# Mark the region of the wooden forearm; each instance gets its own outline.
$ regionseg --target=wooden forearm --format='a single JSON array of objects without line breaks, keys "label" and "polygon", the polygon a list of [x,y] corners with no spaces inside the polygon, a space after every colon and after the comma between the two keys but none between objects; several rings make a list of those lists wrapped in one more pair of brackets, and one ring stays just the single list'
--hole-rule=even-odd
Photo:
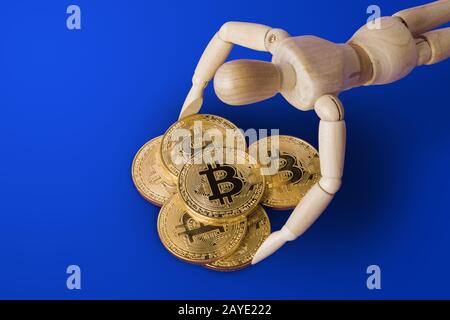
[{"label": "wooden forearm", "polygon": [[228,56],[234,44],[260,51],[270,51],[273,44],[273,39],[278,40],[289,35],[284,31],[279,29],[273,29],[267,26],[259,24],[240,22],[226,22],[215,35],[208,45],[200,59],[194,73],[192,87],[183,105],[179,118],[184,117],[199,111],[203,102],[203,92],[208,83],[213,77],[218,69],[224,62]]},{"label": "wooden forearm", "polygon": [[197,84],[203,87],[211,80],[215,73],[218,67],[225,61],[233,47],[233,43],[223,40],[217,32],[209,43],[202,55],[196,67],[192,81],[194,85]]},{"label": "wooden forearm", "polygon": [[255,50],[266,51],[265,44],[265,37],[267,33],[271,28],[264,25],[241,22],[228,22],[223,25],[210,42],[202,55],[194,72],[193,83],[204,85],[212,79],[217,69],[221,66],[228,56],[234,44],[235,45],[240,45]]},{"label": "wooden forearm", "polygon": [[338,98],[331,95],[325,95],[318,99],[315,105],[315,110],[320,119],[319,132],[319,150],[322,179],[309,191],[296,207],[286,223],[286,227],[291,233],[297,237],[304,233],[311,225],[322,213],[331,201],[334,195],[340,188],[343,171],[345,154],[345,141],[346,131],[343,112],[343,108]]},{"label": "wooden forearm", "polygon": [[450,22],[450,0],[440,0],[442,1],[437,1],[420,6],[400,11],[393,16],[399,17],[403,21],[414,36],[417,36],[442,25]]},{"label": "wooden forearm", "polygon": [[322,176],[321,180],[312,187],[300,201],[292,213],[284,226],[278,231],[272,233],[264,242],[258,250],[253,259],[252,264],[258,263],[276,251],[288,241],[294,240],[305,232],[317,219],[325,210],[340,187],[343,170],[345,149],[345,123],[343,119],[343,108],[338,98],[332,95],[324,95],[317,100],[315,106],[315,110],[320,119],[319,136],[319,149],[321,165],[321,172]]},{"label": "wooden forearm", "polygon": [[419,39],[422,39],[425,43],[420,45],[426,49],[422,49],[424,55],[428,53],[427,59],[424,58],[423,64],[427,64],[428,65],[437,63],[450,58],[450,27],[447,28],[439,29],[422,34]]},{"label": "wooden forearm", "polygon": [[250,23],[242,22],[228,22],[223,25],[219,31],[219,37],[225,41],[251,49],[259,51],[267,51],[265,44],[265,39],[267,34],[272,28],[266,25]]},{"label": "wooden forearm", "polygon": [[192,86],[186,98],[179,116],[181,118],[198,112],[203,104],[203,93],[205,88],[214,75],[217,69],[225,61],[233,46],[233,44],[220,38],[216,33],[209,43],[201,57],[196,67],[192,81]]}]

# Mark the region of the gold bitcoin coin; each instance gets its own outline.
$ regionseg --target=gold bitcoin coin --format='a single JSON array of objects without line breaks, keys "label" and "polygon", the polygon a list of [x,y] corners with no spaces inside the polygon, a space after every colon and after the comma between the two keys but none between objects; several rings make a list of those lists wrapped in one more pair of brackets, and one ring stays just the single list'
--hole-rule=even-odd
[{"label": "gold bitcoin coin", "polygon": [[180,259],[192,263],[201,264],[205,264],[213,262],[219,259],[230,255],[238,248],[246,233],[247,225],[246,218],[237,222],[225,225],[217,225],[203,224],[192,217],[186,209],[179,195],[175,193],[164,205],[160,211],[158,219],[158,234],[164,246],[174,255]]},{"label": "gold bitcoin coin", "polygon": [[266,189],[262,200],[262,204],[275,209],[291,209],[295,207],[307,192],[321,177],[319,155],[316,149],[306,142],[298,138],[290,136],[281,135],[279,136],[271,136],[257,141],[249,147],[249,153],[258,159],[263,171],[267,173],[265,176],[266,184]]},{"label": "gold bitcoin coin", "polygon": [[162,206],[177,190],[176,181],[172,178],[163,164],[160,154],[160,147],[162,139],[162,135],[146,143],[137,153],[132,164],[132,178],[135,185],[140,194],[147,200],[155,205]]},{"label": "gold bitcoin coin", "polygon": [[247,233],[246,235],[237,249],[233,254],[228,257],[220,259],[212,263],[204,265],[206,267],[214,270],[223,271],[233,271],[241,269],[250,265],[255,254],[258,249],[271,232],[270,221],[264,209],[260,205],[259,207],[247,217]]},{"label": "gold bitcoin coin", "polygon": [[182,169],[178,180],[179,191],[184,202],[194,217],[203,222],[218,224],[226,224],[240,219],[251,213],[258,205],[264,193],[265,183],[258,164],[245,152],[241,150],[221,148],[209,149],[210,153],[195,155]]},{"label": "gold bitcoin coin", "polygon": [[202,114],[196,114],[184,118],[173,124],[164,134],[161,146],[161,153],[163,162],[173,176],[177,177],[184,164],[190,160],[192,156],[208,147],[212,147],[225,146],[245,150],[246,146],[245,138],[241,131],[231,122],[218,116]]}]

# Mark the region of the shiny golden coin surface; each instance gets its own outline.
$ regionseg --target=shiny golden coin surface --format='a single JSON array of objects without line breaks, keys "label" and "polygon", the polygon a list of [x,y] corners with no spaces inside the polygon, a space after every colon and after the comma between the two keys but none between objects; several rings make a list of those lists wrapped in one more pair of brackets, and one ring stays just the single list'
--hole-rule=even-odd
[{"label": "shiny golden coin surface", "polygon": [[163,162],[173,176],[178,177],[183,165],[191,159],[193,155],[200,152],[209,147],[225,146],[245,150],[246,146],[245,138],[241,131],[231,122],[223,118],[217,116],[204,114],[194,114],[178,121],[169,128],[164,135],[161,146],[161,153]]},{"label": "shiny golden coin surface", "polygon": [[234,149],[216,148],[211,150],[209,157],[206,153],[195,156],[181,170],[178,182],[179,192],[185,204],[195,218],[203,222],[218,224],[224,224],[239,220],[251,213],[258,205],[264,193],[265,182],[256,160],[251,158],[246,152]]},{"label": "shiny golden coin surface", "polygon": [[225,225],[214,225],[204,224],[193,218],[186,209],[178,194],[176,194],[168,200],[161,209],[158,218],[158,234],[164,246],[175,256],[187,262],[198,264],[205,264],[213,262],[221,258],[231,255],[239,246],[246,234],[247,224],[246,219],[233,223]]},{"label": "shiny golden coin surface", "polygon": [[271,136],[257,141],[249,147],[249,153],[256,158],[266,172],[265,178],[266,182],[266,188],[264,196],[262,200],[262,204],[275,209],[290,209],[295,207],[307,192],[321,177],[319,155],[316,149],[306,142],[298,138],[290,136],[281,135],[279,136]]},{"label": "shiny golden coin surface", "polygon": [[233,271],[241,269],[250,265],[253,258],[256,252],[266,238],[270,235],[271,229],[269,218],[264,210],[260,205],[259,207],[247,217],[247,233],[236,251],[228,257],[220,259],[204,266],[208,268],[220,271]]},{"label": "shiny golden coin surface", "polygon": [[162,135],[146,143],[137,153],[132,164],[132,178],[135,185],[140,194],[147,200],[155,205],[162,206],[177,190],[176,182],[164,166],[160,154],[160,147],[162,139]]}]

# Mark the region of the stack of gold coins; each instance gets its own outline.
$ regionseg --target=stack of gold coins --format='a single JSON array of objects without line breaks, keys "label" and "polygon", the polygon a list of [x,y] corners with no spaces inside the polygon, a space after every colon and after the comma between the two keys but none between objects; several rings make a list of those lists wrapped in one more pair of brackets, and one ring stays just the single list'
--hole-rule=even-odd
[{"label": "stack of gold coins", "polygon": [[320,179],[319,157],[317,151],[303,140],[289,136],[272,136],[256,141],[247,149],[244,135],[234,124],[223,118],[212,115],[197,114],[183,118],[172,125],[164,135],[150,140],[137,152],[132,165],[132,176],[136,188],[145,199],[156,205],[161,206],[157,226],[159,236],[164,246],[176,257],[187,262],[202,265],[210,269],[220,271],[229,271],[238,270],[250,265],[257,250],[271,232],[270,221],[262,205],[275,209],[287,209],[295,207],[304,195]]}]

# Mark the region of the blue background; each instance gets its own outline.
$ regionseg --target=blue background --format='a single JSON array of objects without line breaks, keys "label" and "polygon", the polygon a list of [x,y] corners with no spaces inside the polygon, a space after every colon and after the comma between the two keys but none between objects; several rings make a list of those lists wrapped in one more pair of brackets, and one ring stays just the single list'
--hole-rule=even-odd
[{"label": "blue background", "polygon": [[[130,168],[135,152],[149,139],[162,134],[177,118],[196,64],[206,44],[223,23],[230,20],[257,22],[282,28],[294,35],[314,34],[336,42],[345,42],[367,19],[366,11],[369,1],[190,1],[168,2],[95,0],[43,1],[3,1],[0,9],[0,298],[48,298],[67,299],[120,298],[225,298],[229,299],[252,298],[354,298],[361,299],[400,298],[450,298],[450,214],[449,210],[450,152],[449,105],[450,61],[417,69],[405,79],[391,85],[359,88],[343,93],[348,129],[347,155],[343,187],[326,212],[306,234],[258,265],[235,273],[219,273],[177,261],[160,243],[156,230],[158,208],[144,201],[135,189],[131,179]],[[242,128],[280,128],[281,133],[298,136],[316,145],[318,120],[313,112],[299,112],[279,96],[264,102],[244,107],[230,107],[219,101],[209,85],[202,112],[224,116]],[[66,7],[74,3],[82,9],[82,31],[71,31],[66,28]],[[82,273],[82,291],[66,289],[66,267],[71,264],[81,265]],[[369,291],[366,287],[366,267],[372,264],[380,265],[382,272],[382,290]],[[391,15],[397,11],[424,2],[378,0],[383,15]],[[255,58],[269,60],[270,55],[235,47],[230,58]],[[269,212],[274,231],[282,226],[290,212]]]}]

